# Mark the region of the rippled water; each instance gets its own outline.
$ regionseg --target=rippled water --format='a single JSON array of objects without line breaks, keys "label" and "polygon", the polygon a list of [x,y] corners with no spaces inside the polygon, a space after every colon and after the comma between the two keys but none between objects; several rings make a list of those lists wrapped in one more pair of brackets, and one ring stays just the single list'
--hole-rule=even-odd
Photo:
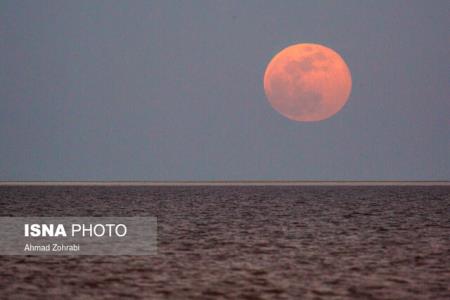
[{"label": "rippled water", "polygon": [[158,255],[145,257],[79,256],[52,257],[32,256],[0,256],[0,299],[51,299],[55,298],[92,299],[140,298],[151,299],[345,299],[450,299],[450,187],[180,187],[42,187],[0,187],[0,211],[3,216],[158,216]]}]

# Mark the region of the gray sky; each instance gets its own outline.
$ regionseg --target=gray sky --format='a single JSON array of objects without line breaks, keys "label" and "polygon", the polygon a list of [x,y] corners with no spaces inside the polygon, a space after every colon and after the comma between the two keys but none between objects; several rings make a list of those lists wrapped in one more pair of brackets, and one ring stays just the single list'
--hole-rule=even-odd
[{"label": "gray sky", "polygon": [[[425,180],[450,179],[450,1],[65,1],[1,1],[0,6],[0,180],[218,180],[263,179],[374,180],[378,179]],[[336,50],[346,61],[352,73],[353,87],[349,101],[340,112],[328,120],[312,123],[293,122],[274,111],[265,98],[262,81],[265,67],[274,54],[289,45],[306,42],[322,44]]]}]

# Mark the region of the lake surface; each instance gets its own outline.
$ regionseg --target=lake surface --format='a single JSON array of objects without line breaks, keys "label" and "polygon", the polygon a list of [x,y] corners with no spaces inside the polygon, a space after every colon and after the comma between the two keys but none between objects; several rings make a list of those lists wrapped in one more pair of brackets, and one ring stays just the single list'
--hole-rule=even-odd
[{"label": "lake surface", "polygon": [[0,256],[0,299],[136,299],[386,299],[450,299],[450,186],[212,186],[178,187],[162,186],[0,186],[0,211],[2,216],[156,216],[158,220],[158,254],[153,256],[72,256],[54,257],[32,256]]}]

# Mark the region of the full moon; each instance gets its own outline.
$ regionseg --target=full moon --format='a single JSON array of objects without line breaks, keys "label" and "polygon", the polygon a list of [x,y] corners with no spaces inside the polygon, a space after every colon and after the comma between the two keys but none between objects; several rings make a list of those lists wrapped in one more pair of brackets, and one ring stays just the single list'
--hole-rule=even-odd
[{"label": "full moon", "polygon": [[341,56],[335,51],[322,45],[305,43],[290,46],[277,53],[268,64],[264,76],[264,89],[268,100],[272,107],[282,115],[292,120],[308,122],[325,120],[340,111],[347,101],[351,91],[352,83],[350,70]]}]

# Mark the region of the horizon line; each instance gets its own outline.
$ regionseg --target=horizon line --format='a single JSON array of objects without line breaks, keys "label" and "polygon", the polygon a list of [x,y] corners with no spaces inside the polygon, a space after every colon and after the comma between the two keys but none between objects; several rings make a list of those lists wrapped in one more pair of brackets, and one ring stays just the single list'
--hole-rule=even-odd
[{"label": "horizon line", "polygon": [[108,181],[90,180],[62,181],[31,181],[0,181],[0,186],[89,186],[315,186],[362,186],[366,185],[371,186],[441,186],[450,186],[450,181],[446,180],[196,180],[151,181],[141,180],[112,180]]}]

